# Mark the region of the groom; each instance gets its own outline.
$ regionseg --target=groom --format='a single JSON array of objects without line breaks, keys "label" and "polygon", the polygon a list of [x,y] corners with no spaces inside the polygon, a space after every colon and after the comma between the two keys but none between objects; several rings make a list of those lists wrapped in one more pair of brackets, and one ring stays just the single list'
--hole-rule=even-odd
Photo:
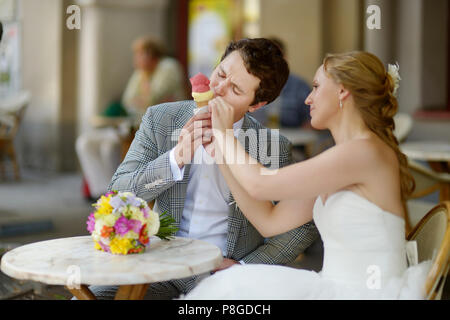
[{"label": "groom", "polygon": [[[222,251],[224,258],[223,263],[217,270],[225,269],[237,263],[284,264],[291,262],[315,240],[318,234],[312,222],[281,235],[264,239],[243,215],[238,207],[209,151],[211,121],[209,112],[194,114],[195,103],[191,100],[150,106],[143,118],[139,129],[124,160],[115,173],[109,186],[109,190],[130,191],[147,201],[155,200],[154,211],[171,213],[180,228],[176,235],[204,240],[217,245]],[[279,48],[271,40],[260,39],[244,39],[228,44],[220,62],[211,75],[210,86],[216,96],[220,96],[235,109],[235,135],[253,158],[270,168],[279,168],[291,163],[290,143],[286,138],[266,129],[246,112],[255,111],[274,100],[279,94],[285,83],[289,73],[289,68]],[[146,297],[156,299],[171,299],[188,292],[195,286],[196,277],[151,284]],[[108,295],[107,289],[91,288],[96,295]]]}]

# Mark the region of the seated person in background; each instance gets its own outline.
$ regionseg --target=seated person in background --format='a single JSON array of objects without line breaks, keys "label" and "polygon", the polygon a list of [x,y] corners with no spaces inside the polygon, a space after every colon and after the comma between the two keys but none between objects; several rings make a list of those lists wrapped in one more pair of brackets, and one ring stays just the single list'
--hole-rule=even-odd
[{"label": "seated person in background", "polygon": [[[279,97],[272,103],[260,109],[253,113],[254,117],[264,124],[270,125],[272,116],[278,120],[280,127],[310,127],[310,123],[309,106],[305,105],[305,101],[311,90],[311,89],[307,82],[300,77],[291,72],[285,85]],[[277,44],[283,53],[284,57],[287,59],[286,49],[284,44],[279,38],[272,37],[271,40]]]},{"label": "seated person in background", "polygon": [[124,92],[122,102],[129,114],[136,117],[139,124],[148,107],[162,103],[187,99],[187,88],[185,85],[185,76],[181,66],[178,61],[173,58],[164,55],[164,51],[161,46],[153,39],[149,37],[142,37],[133,42],[134,60],[135,70],[130,79]]},{"label": "seated person in background", "polygon": [[146,37],[141,37],[133,43],[134,62],[135,70],[129,80],[122,98],[122,103],[130,120],[117,127],[98,128],[81,134],[76,140],[76,150],[88,190],[84,192],[87,198],[96,198],[105,193],[113,175],[122,160],[121,144],[133,138],[128,136],[136,130],[146,109],[150,106],[171,101],[187,99],[184,73],[180,64],[173,58],[164,55],[162,47],[153,39]]}]

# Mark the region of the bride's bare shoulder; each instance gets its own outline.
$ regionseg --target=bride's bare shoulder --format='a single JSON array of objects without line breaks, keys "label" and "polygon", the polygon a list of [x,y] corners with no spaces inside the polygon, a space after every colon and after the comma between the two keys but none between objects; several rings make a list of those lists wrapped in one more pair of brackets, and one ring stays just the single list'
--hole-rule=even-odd
[{"label": "bride's bare shoulder", "polygon": [[380,139],[370,137],[368,138],[354,139],[341,144],[338,144],[328,150],[330,158],[334,158],[334,160],[340,160],[345,162],[349,165],[354,166],[354,170],[358,168],[365,170],[369,168],[377,168],[377,170],[386,169],[391,172],[398,171],[398,160],[395,151]]},{"label": "bride's bare shoulder", "polygon": [[350,157],[356,160],[364,160],[368,161],[377,159],[381,153],[385,152],[384,148],[378,142],[371,138],[363,138],[361,139],[353,139],[344,143],[338,144],[333,147],[329,150],[339,155]]},{"label": "bride's bare shoulder", "polygon": [[377,137],[371,137],[355,139],[349,141],[341,145],[354,151],[358,154],[361,154],[376,158],[377,159],[387,159],[391,160],[396,158],[396,155],[393,149],[387,144]]},{"label": "bride's bare shoulder", "polygon": [[398,158],[396,152],[386,143],[377,137],[367,139],[366,143],[368,144],[368,148],[371,148],[373,152],[373,155],[377,161],[383,162],[386,166],[391,167],[396,170],[398,169]]}]

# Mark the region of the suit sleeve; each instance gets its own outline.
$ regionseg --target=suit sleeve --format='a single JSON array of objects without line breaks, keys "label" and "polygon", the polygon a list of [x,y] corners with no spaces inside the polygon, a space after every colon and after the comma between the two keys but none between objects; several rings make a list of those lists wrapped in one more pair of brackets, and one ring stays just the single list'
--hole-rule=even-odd
[{"label": "suit sleeve", "polygon": [[[116,171],[108,188],[109,190],[128,191],[135,193],[137,196],[150,201],[154,199],[160,194],[175,184],[170,163],[170,150],[166,150],[166,141],[167,133],[163,132],[159,133],[159,126],[157,129],[155,124],[161,122],[161,119],[156,119],[154,110],[156,106],[148,109],[142,120],[139,128],[125,158]],[[158,138],[158,133],[162,137]]]},{"label": "suit sleeve", "polygon": [[[255,249],[254,251],[241,259],[241,261],[247,264],[249,263],[258,264],[286,264],[295,260],[299,254],[303,252],[307,248],[318,238],[319,234],[317,229],[313,221],[312,221],[290,231],[270,238],[266,238],[264,244]],[[291,150],[293,145],[284,137],[280,137],[280,168],[293,163]]]}]

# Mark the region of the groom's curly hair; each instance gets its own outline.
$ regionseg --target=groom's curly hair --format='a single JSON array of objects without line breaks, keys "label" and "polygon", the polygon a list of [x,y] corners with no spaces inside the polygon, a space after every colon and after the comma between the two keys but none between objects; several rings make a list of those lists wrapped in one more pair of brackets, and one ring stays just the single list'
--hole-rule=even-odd
[{"label": "groom's curly hair", "polygon": [[278,97],[288,78],[289,74],[289,67],[279,46],[273,41],[263,38],[258,38],[250,39],[247,38],[230,42],[225,51],[221,59],[222,62],[231,52],[238,50],[248,72],[260,79],[259,87],[256,91],[254,100],[251,105],[257,104],[259,102],[265,102],[270,103]]}]

